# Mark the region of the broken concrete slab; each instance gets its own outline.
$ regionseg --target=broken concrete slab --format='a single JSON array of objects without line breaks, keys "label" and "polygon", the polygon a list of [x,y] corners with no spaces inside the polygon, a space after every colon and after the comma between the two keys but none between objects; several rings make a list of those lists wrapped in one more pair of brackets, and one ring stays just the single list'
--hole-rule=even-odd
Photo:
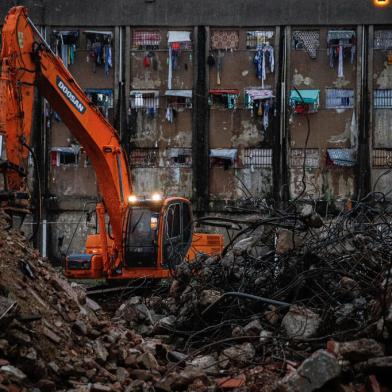
[{"label": "broken concrete slab", "polygon": [[292,305],[282,320],[282,324],[288,337],[293,338],[308,338],[316,335],[321,322],[320,316],[315,313],[308,308],[296,305]]},{"label": "broken concrete slab", "polygon": [[320,388],[328,382],[338,377],[341,370],[338,361],[335,356],[324,350],[319,350],[314,353],[300,365],[298,369],[292,373],[286,376],[280,381],[276,385],[274,390],[277,392],[312,392]]}]

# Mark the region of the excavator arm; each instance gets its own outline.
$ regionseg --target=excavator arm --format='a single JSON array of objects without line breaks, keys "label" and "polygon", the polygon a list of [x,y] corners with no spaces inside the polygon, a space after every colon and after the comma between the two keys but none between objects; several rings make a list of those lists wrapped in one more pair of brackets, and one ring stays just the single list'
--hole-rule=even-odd
[{"label": "excavator arm", "polygon": [[121,258],[123,221],[131,191],[131,185],[127,159],[116,131],[91,102],[66,68],[59,57],[53,53],[27,15],[26,8],[18,6],[11,9],[6,18],[3,30],[1,60],[2,67],[1,72],[0,124],[6,137],[7,167],[4,169],[8,190],[19,191],[24,189],[24,176],[28,154],[26,146],[30,144],[34,97],[34,84],[38,86],[41,95],[45,97],[77,140],[84,148],[94,168],[103,204],[98,206],[98,210],[102,240],[106,242],[104,212],[108,212],[114,241],[112,251],[115,259]]},{"label": "excavator arm", "polygon": [[[2,39],[0,93],[0,135],[6,143],[6,154],[0,162],[0,171],[4,173],[6,193],[13,194],[25,191],[28,152],[30,143],[34,102],[34,86],[38,87],[39,92],[49,103],[85,150],[94,168],[102,201],[96,205],[99,234],[87,236],[85,253],[70,255],[66,262],[66,275],[75,278],[90,278],[127,279],[146,277],[155,278],[169,277],[175,265],[186,259],[194,259],[198,253],[217,254],[223,249],[223,239],[221,235],[213,234],[192,233],[192,214],[190,201],[179,197],[170,197],[163,199],[157,194],[149,199],[136,197],[132,192],[127,158],[115,129],[110,125],[78,85],[59,57],[54,54],[27,15],[26,8],[18,6],[10,10],[4,24]],[[106,229],[105,214],[110,218],[111,236]]]}]

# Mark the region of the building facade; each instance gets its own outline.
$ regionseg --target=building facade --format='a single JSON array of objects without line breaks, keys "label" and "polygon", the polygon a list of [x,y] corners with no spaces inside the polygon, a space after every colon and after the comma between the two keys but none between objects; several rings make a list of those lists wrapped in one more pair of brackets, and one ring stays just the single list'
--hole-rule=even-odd
[{"label": "building facade", "polygon": [[[340,2],[296,0],[266,1],[208,1],[140,0],[129,2],[118,0],[109,5],[102,1],[63,1],[56,5],[48,1],[29,2],[32,18],[84,90],[118,131],[130,162],[134,192],[144,196],[156,191],[190,198],[198,214],[231,213],[262,200],[275,204],[297,198],[314,200],[330,207],[365,195],[373,189],[390,195],[392,144],[392,7],[379,8],[370,0]],[[38,99],[37,105],[42,109],[37,116],[35,135],[36,148],[42,150],[40,166],[44,192],[43,201],[48,254],[54,258],[82,249],[86,232],[95,230],[93,208],[98,196],[94,172],[82,147],[45,100]],[[8,7],[1,10],[3,16]]]}]

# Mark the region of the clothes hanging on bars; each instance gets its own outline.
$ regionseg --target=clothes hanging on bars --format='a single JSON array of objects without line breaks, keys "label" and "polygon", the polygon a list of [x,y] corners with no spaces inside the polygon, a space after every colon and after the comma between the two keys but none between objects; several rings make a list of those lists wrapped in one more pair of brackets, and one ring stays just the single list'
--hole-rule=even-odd
[{"label": "clothes hanging on bars", "polygon": [[327,37],[327,45],[328,43],[327,55],[329,60],[329,64],[331,68],[335,68],[337,64],[337,72],[339,78],[344,78],[344,61],[347,56],[351,57],[350,58],[350,63],[354,64],[356,56],[355,32],[350,30],[329,30]]},{"label": "clothes hanging on bars", "polygon": [[270,72],[274,72],[274,50],[272,46],[268,44],[263,44],[257,51],[254,57],[253,61],[256,66],[256,76],[262,81],[262,85],[264,88],[264,82],[267,77],[267,64],[269,64],[269,68]]},{"label": "clothes hanging on bars", "polygon": [[166,110],[166,119],[169,123],[173,123],[174,116],[173,113],[173,108],[170,106],[168,106]]},{"label": "clothes hanging on bars", "polygon": [[344,57],[343,50],[343,45],[340,44],[338,50],[339,50],[338,61],[338,77],[340,78],[344,78],[344,72],[343,67],[344,69],[343,60],[343,55]]},{"label": "clothes hanging on bars", "polygon": [[269,100],[265,100],[264,105],[263,122],[264,131],[265,130],[267,130],[269,125],[269,116],[270,106],[270,102]]}]

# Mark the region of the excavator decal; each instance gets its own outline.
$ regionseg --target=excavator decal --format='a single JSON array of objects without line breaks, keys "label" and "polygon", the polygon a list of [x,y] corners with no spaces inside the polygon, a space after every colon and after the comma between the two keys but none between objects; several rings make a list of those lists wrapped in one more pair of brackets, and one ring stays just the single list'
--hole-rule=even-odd
[{"label": "excavator decal", "polygon": [[60,90],[64,95],[73,105],[82,115],[86,110],[85,106],[79,101],[69,88],[61,79],[58,75],[56,78],[56,83],[58,87]]}]

